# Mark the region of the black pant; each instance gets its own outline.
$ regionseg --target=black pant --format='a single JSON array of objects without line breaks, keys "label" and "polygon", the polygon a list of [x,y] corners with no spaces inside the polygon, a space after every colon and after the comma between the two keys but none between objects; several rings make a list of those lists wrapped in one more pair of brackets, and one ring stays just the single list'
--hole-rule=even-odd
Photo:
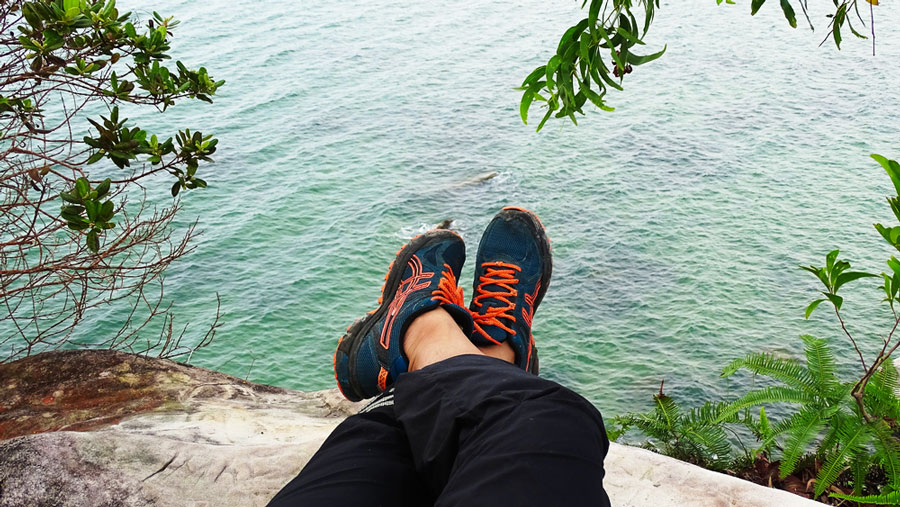
[{"label": "black pant", "polygon": [[609,500],[602,486],[604,458],[609,446],[600,413],[581,396],[551,381],[533,376],[504,361],[484,356],[470,355],[455,357],[399,377],[392,389],[374,399],[367,407],[338,426],[298,476],[278,493],[269,505],[352,507],[449,506],[609,506]]}]

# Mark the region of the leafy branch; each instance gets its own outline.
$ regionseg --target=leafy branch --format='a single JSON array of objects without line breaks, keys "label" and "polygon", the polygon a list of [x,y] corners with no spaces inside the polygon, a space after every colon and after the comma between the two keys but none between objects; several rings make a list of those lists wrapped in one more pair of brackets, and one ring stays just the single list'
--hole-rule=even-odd
[{"label": "leafy branch", "polygon": [[[566,30],[560,39],[556,51],[545,64],[534,69],[521,84],[520,118],[527,124],[530,111],[534,103],[541,103],[546,110],[536,128],[539,132],[551,117],[559,118],[567,117],[577,126],[576,113],[584,115],[584,106],[589,102],[603,111],[611,112],[615,110],[607,102],[607,92],[611,89],[622,91],[625,76],[632,73],[635,67],[654,61],[665,53],[667,48],[647,54],[637,48],[645,45],[644,39],[660,5],[658,0],[583,0],[582,9],[588,6],[588,16]],[[859,10],[859,0],[834,0],[835,12],[829,15],[828,33],[823,42],[832,39],[839,51],[843,40],[842,29],[847,28],[858,38],[868,39],[857,27],[866,25]],[[791,0],[780,0],[780,6],[787,22],[793,28],[797,28],[797,17]],[[869,3],[871,36],[874,56],[875,49],[874,8],[879,0],[863,0]],[[812,31],[814,26],[809,16],[807,0],[792,0],[799,5]],[[765,3],[765,0],[751,0],[751,15],[755,15]],[[735,0],[716,0],[717,4],[735,4]]]}]

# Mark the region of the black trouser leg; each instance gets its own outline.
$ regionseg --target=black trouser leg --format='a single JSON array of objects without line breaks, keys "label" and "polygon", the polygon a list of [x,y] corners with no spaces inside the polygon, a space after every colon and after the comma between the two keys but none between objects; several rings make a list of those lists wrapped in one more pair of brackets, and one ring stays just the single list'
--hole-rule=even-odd
[{"label": "black trouser leg", "polygon": [[301,473],[274,498],[271,505],[326,506],[394,506],[417,505],[462,506],[610,506],[602,484],[608,442],[599,412],[580,396],[556,383],[533,376],[499,359],[470,355],[455,357],[399,377],[393,393],[374,401],[385,406],[347,418],[331,435]]},{"label": "black trouser leg", "polygon": [[[393,415],[393,407],[387,403],[381,407],[349,417],[336,428],[301,472],[272,499],[269,506],[326,507],[418,507],[432,505],[433,499],[427,494],[423,481],[415,470],[405,433]],[[390,401],[390,392],[383,400]]]},{"label": "black trouser leg", "polygon": [[395,413],[406,434],[416,467],[435,495],[439,506],[609,506],[609,500],[602,486],[604,458],[609,446],[600,413],[581,396],[553,382],[526,373],[514,366],[494,358],[471,355],[452,358],[400,377],[395,387]]}]

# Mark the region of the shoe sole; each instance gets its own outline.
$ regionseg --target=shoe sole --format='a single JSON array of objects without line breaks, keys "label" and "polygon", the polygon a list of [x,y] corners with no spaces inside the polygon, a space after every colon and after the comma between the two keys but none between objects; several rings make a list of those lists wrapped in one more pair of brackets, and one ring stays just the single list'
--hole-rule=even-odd
[{"label": "shoe sole", "polygon": [[365,336],[385,313],[393,300],[409,261],[416,252],[432,241],[461,237],[451,230],[432,230],[413,238],[403,247],[397,253],[388,270],[382,290],[381,304],[373,311],[358,319],[348,327],[345,333],[340,339],[333,358],[333,365],[338,386],[343,395],[351,401],[358,401],[364,398],[358,396],[354,393],[346,393],[337,378],[337,364],[342,355],[348,357],[350,372],[349,379],[352,389],[357,392],[364,392],[357,380],[356,369],[356,361],[359,349],[365,340],[361,337]]}]

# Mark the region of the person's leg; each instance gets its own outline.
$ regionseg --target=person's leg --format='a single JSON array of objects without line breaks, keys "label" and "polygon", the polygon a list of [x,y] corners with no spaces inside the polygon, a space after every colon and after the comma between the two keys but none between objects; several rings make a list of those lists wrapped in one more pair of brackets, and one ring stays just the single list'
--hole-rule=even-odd
[{"label": "person's leg", "polygon": [[[389,268],[378,307],[351,325],[339,342],[333,361],[338,386],[346,397],[354,401],[378,396],[359,414],[350,417],[337,428],[302,471],[272,500],[272,505],[385,506],[430,505],[433,500],[415,468],[404,429],[394,417],[393,394],[389,389],[395,379],[406,371],[410,361],[417,368],[432,360],[462,353],[479,353],[463,334],[460,327],[472,329],[472,318],[464,306],[462,292],[455,284],[465,258],[465,247],[460,237],[448,231],[433,231],[413,239],[399,252]],[[409,358],[403,352],[404,337],[411,333],[415,335],[426,334],[433,340],[433,345]],[[450,322],[432,317],[436,307]]]},{"label": "person's leg", "polygon": [[[551,381],[529,374],[507,361],[485,356],[476,348],[467,348],[468,338],[453,325],[453,318],[439,309],[423,315],[410,325],[404,346],[410,359],[411,373],[399,376],[395,388],[395,408],[397,417],[406,433],[416,468],[438,499],[436,505],[610,505],[602,486],[603,465],[608,443],[600,414],[591,404],[575,393]],[[499,347],[490,351],[498,355],[507,354]]]},{"label": "person's leg", "polygon": [[[393,393],[375,400],[378,412],[390,408],[392,415],[379,421],[358,414],[340,426],[299,476],[276,497],[277,505],[351,504],[356,505],[398,505],[438,495],[438,505],[502,503],[516,505],[609,505],[602,487],[602,461],[608,445],[599,412],[581,397],[554,383],[536,377],[537,358],[530,332],[531,319],[549,280],[549,245],[538,245],[541,262],[524,269],[505,261],[500,264],[484,259],[486,240],[479,249],[475,310],[483,343],[473,342],[472,318],[461,306],[462,295],[456,284],[465,254],[458,237],[437,232],[415,239],[400,251],[389,271],[378,308],[352,325],[339,343],[333,364],[339,386],[349,399],[367,398],[393,385]],[[521,229],[523,214],[505,209],[494,219]],[[546,238],[527,221],[525,232],[546,243]],[[515,279],[514,270],[528,276]]]},{"label": "person's leg", "polygon": [[391,404],[392,392],[387,392],[374,400],[368,407],[378,407],[349,417],[337,427],[297,477],[285,486],[270,502],[269,506],[324,506],[332,507],[389,506],[429,506],[434,502],[414,467],[405,432],[395,418]]},{"label": "person's leg", "polygon": [[[392,505],[428,505],[439,495],[437,505],[487,505],[499,502],[514,505],[609,505],[602,487],[603,461],[608,445],[599,412],[580,396],[550,381],[536,377],[503,360],[487,356],[474,346],[447,312],[439,308],[417,316],[408,326],[402,341],[412,372],[400,375],[394,388],[371,402],[373,409],[350,417],[337,428],[300,474],[279,492],[270,505]],[[502,345],[487,350],[496,356],[510,356]]]}]

